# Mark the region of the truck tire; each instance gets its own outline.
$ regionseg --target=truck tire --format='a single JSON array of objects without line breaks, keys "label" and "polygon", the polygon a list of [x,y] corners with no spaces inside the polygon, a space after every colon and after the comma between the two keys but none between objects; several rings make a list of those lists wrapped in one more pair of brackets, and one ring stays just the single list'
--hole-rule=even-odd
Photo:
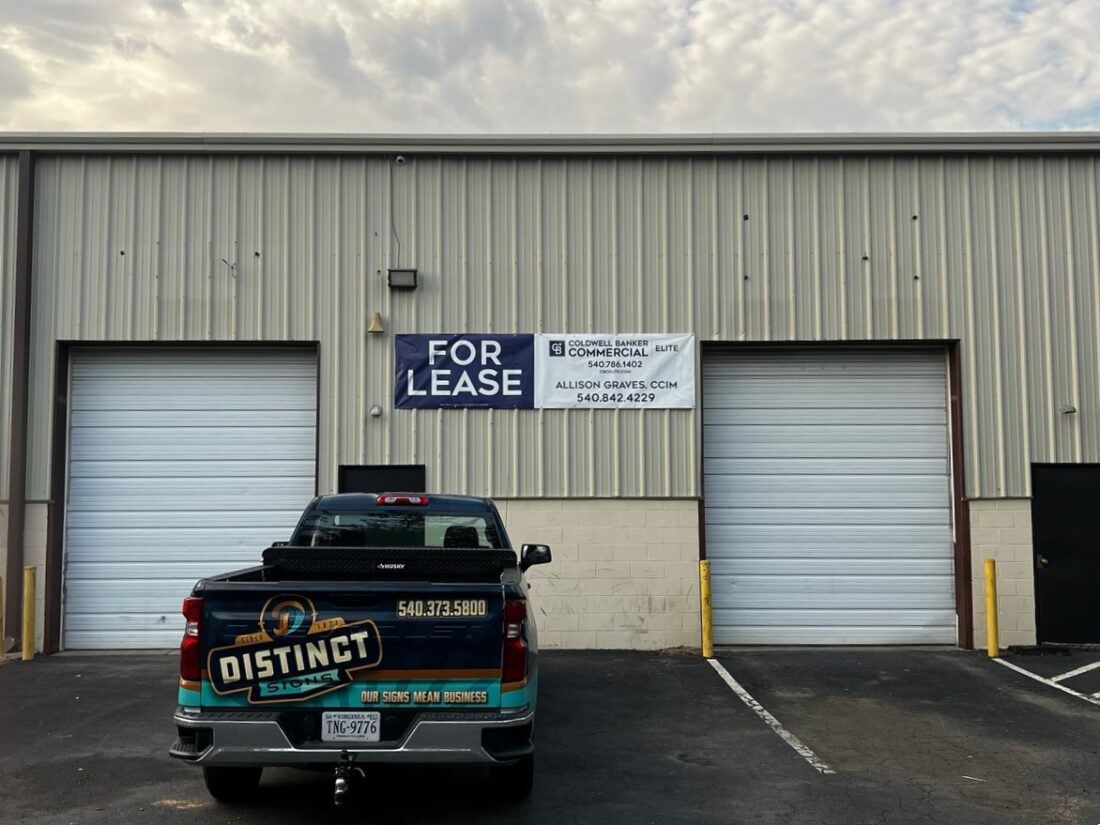
[{"label": "truck tire", "polygon": [[221,802],[229,803],[244,802],[253,798],[258,787],[263,771],[263,767],[203,767],[203,774],[206,787],[211,796]]},{"label": "truck tire", "polygon": [[532,753],[511,764],[491,768],[491,780],[497,797],[512,802],[519,802],[528,796],[533,786],[534,766],[534,758]]}]

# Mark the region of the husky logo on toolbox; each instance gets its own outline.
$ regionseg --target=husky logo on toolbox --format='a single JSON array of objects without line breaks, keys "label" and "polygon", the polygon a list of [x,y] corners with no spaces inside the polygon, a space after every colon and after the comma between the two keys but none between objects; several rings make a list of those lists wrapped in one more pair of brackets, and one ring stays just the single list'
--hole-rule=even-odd
[{"label": "husky logo on toolbox", "polygon": [[352,682],[354,671],[375,667],[382,661],[382,647],[378,628],[371,619],[348,623],[341,617],[318,618],[316,608],[310,599],[297,595],[279,595],[267,600],[260,614],[258,632],[237,636],[234,644],[213,649],[208,654],[208,675],[214,691],[220,695],[248,691],[248,703],[299,701],[325,693]]}]

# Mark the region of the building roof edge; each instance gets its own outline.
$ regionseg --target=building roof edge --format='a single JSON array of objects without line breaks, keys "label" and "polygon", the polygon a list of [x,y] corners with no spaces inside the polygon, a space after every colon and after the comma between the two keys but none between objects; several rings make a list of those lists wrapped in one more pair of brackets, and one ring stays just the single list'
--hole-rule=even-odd
[{"label": "building roof edge", "polygon": [[584,155],[682,155],[771,154],[1026,153],[1100,152],[1100,132],[1063,131],[1053,132],[983,133],[871,133],[705,134],[467,135],[374,134],[146,133],[18,132],[0,133],[0,152],[34,151],[48,153],[329,154]]}]

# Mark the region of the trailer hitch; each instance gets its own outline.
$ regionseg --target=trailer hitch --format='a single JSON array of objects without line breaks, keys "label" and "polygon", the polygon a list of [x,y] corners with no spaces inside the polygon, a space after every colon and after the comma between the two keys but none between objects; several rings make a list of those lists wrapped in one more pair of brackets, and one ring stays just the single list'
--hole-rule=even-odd
[{"label": "trailer hitch", "polygon": [[357,776],[362,779],[366,776],[362,768],[354,765],[354,756],[345,749],[340,756],[341,761],[335,770],[335,776],[333,798],[334,806],[343,806],[349,791],[352,777]]}]

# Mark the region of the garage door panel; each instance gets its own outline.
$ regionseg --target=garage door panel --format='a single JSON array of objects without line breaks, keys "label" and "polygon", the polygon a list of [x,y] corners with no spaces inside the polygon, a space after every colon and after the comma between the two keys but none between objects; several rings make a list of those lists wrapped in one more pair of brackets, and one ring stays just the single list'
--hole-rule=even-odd
[{"label": "garage door panel", "polygon": [[930,558],[910,558],[854,557],[838,558],[831,554],[819,558],[758,556],[751,557],[712,559],[710,563],[712,579],[739,576],[887,576],[923,576],[948,577],[953,576],[953,565],[951,560],[938,557]]},{"label": "garage door panel", "polygon": [[[173,377],[187,375],[207,376],[211,374],[207,361],[197,361],[195,349],[167,348],[155,351],[144,349],[116,349],[111,352],[109,360],[87,357],[81,364],[81,375],[113,377],[124,375],[149,376],[149,359],[155,359],[158,374]],[[289,354],[276,361],[268,358],[262,366],[263,375],[295,375],[310,379],[314,376],[316,359],[312,350],[287,347],[278,352]],[[258,354],[256,350],[227,348],[216,350],[218,376],[230,375],[254,378],[257,374],[257,359],[273,354],[271,350]]]},{"label": "garage door panel", "polygon": [[[82,398],[80,411],[87,412],[99,411],[110,412],[116,409],[128,412],[140,411],[161,412],[186,412],[203,410],[203,398],[185,394],[164,396],[160,394],[152,396],[147,392],[136,391],[133,395],[119,399],[114,399],[116,406],[112,407],[112,397],[106,396],[98,397],[94,396]],[[219,398],[219,407],[223,409],[250,412],[256,409],[256,395],[267,395],[273,397],[269,394],[276,387],[238,387],[237,393]],[[280,399],[278,409],[311,412],[316,409],[315,402],[311,405],[304,399],[299,400],[296,406],[290,406],[293,402],[287,399]],[[282,390],[288,389],[283,385]]]},{"label": "garage door panel", "polygon": [[955,619],[954,610],[892,609],[806,609],[785,607],[777,609],[714,609],[713,614],[714,622],[723,625],[745,625],[763,627],[801,626],[827,628],[831,626],[898,627],[954,628]]},{"label": "garage door panel", "polygon": [[[125,629],[119,630],[111,628],[95,627],[87,631],[75,630],[66,632],[66,645],[68,649],[79,650],[95,649],[110,650],[162,650],[178,647],[183,634],[181,627],[177,628],[174,620],[160,621],[158,616],[157,622],[139,626],[128,625]],[[135,639],[139,639],[143,644],[135,644]]]},{"label": "garage door panel", "polygon": [[715,627],[714,640],[717,645],[804,645],[808,644],[831,645],[908,645],[918,644],[935,645],[944,644],[945,635],[954,634],[954,626],[842,626],[834,624],[827,626],[758,626]]},{"label": "garage door panel", "polygon": [[[252,546],[269,541],[271,534],[283,533],[276,540],[286,540],[296,522],[293,518],[267,511],[265,523],[252,526],[233,524],[218,527],[214,526],[195,527],[191,524],[175,526],[158,522],[151,526],[130,527],[123,531],[112,531],[113,525],[102,528],[74,528],[67,531],[66,556],[70,561],[85,549],[91,551],[110,542],[114,554],[138,553],[135,558],[150,558],[149,549],[153,545],[163,557],[182,552],[206,553],[205,547],[214,543],[223,547]],[[190,520],[178,514],[172,518],[176,521]],[[149,521],[154,521],[156,517],[141,513]]]},{"label": "garage door panel", "polygon": [[708,458],[774,457],[783,458],[878,458],[885,454],[897,458],[945,458],[948,454],[947,445],[935,438],[944,429],[913,426],[878,425],[866,427],[841,425],[813,426],[806,428],[759,425],[728,425],[707,421],[703,447]]},{"label": "garage door panel", "polygon": [[212,427],[192,428],[144,427],[140,428],[104,427],[73,429],[71,456],[75,460],[178,460],[191,458],[196,460],[247,459],[258,460],[268,455],[282,459],[310,459],[315,453],[315,430],[311,427],[255,427]]},{"label": "garage door panel", "polygon": [[888,422],[884,422],[881,408],[870,406],[862,408],[852,406],[833,409],[807,408],[794,408],[742,407],[732,403],[725,404],[713,402],[708,394],[703,408],[704,416],[713,414],[722,426],[761,426],[784,427],[825,426],[940,426],[943,410],[936,407],[907,407],[890,409]]},{"label": "garage door panel", "polygon": [[162,559],[151,561],[147,559],[120,559],[114,562],[89,561],[82,563],[68,574],[69,579],[107,580],[111,581],[129,579],[143,581],[152,578],[161,577],[165,579],[189,582],[193,585],[198,579],[226,572],[230,570],[256,566],[258,561],[254,546],[240,552],[236,558],[228,556],[217,561],[215,566],[209,560],[191,561],[180,560],[182,557],[165,555]]},{"label": "garage door panel", "polygon": [[313,472],[315,466],[312,459],[287,460],[277,459],[265,459],[261,461],[236,461],[183,459],[150,461],[130,460],[83,460],[70,462],[70,479],[94,478],[99,479],[120,478],[176,479],[185,477],[194,478],[216,478],[237,477],[270,479],[284,477],[304,478]]},{"label": "garage door panel", "polygon": [[733,374],[771,378],[775,376],[796,377],[807,375],[827,375],[835,377],[854,376],[892,376],[901,379],[938,376],[942,374],[942,367],[929,358],[932,353],[928,351],[892,349],[841,350],[824,348],[798,348],[766,354],[767,361],[762,357],[737,361],[716,359],[708,365],[708,370],[716,374]]},{"label": "garage door panel", "polygon": [[316,358],[310,352],[189,350],[133,351],[77,352],[72,365],[70,452],[66,530],[63,640],[66,648],[153,648],[178,646],[181,632],[180,604],[198,578],[258,563],[263,547],[288,537],[315,489]]},{"label": "garage door panel", "polygon": [[116,513],[137,510],[162,510],[176,505],[171,499],[181,496],[187,497],[189,507],[204,510],[223,508],[235,511],[256,505],[257,490],[264,490],[264,505],[272,510],[303,509],[312,496],[303,498],[300,478],[288,477],[265,478],[257,476],[240,476],[229,479],[184,477],[178,478],[74,478],[70,484],[70,495],[75,504],[73,512],[87,510],[102,514],[107,520]]},{"label": "garage door panel", "polygon": [[276,409],[315,410],[315,398],[308,395],[316,388],[313,380],[273,377],[267,380],[225,379],[213,379],[209,382],[191,381],[182,386],[171,386],[168,378],[161,381],[131,381],[108,387],[96,385],[84,393],[80,382],[73,384],[74,411],[106,410],[141,411],[205,410],[209,408],[208,399],[213,396],[218,398],[218,408],[228,410],[254,410],[258,408],[257,399],[267,398],[276,401],[271,406]]},{"label": "garage door panel", "polygon": [[94,410],[74,411],[69,422],[73,428],[91,427],[164,428],[205,427],[294,427],[312,429],[315,423],[315,411],[311,409],[289,410],[272,409],[208,410]]},{"label": "garage door panel", "polygon": [[853,525],[928,525],[933,524],[950,527],[950,514],[942,507],[842,507],[819,508],[810,507],[768,508],[708,505],[704,510],[708,534],[710,525],[732,524],[741,525],[794,525],[801,524],[824,525],[836,524]]},{"label": "garage door panel", "polygon": [[[784,399],[784,409],[876,408],[882,410],[928,406],[928,386],[920,381],[901,381],[877,380],[871,377],[859,379],[816,376],[793,379],[757,379],[736,397],[728,396],[728,403],[739,408],[773,408],[776,395],[782,392]],[[799,391],[792,393],[789,386],[796,379],[799,384]]]},{"label": "garage door panel", "polygon": [[812,475],[859,474],[877,476],[902,475],[946,475],[948,468],[947,456],[910,458],[896,457],[891,458],[875,457],[851,458],[809,458],[803,457],[781,458],[772,457],[708,458],[704,460],[704,472],[713,475],[737,475],[754,477],[770,475]]},{"label": "garage door panel", "polygon": [[69,555],[70,569],[65,573],[68,579],[106,578],[101,571],[112,571],[108,575],[120,578],[143,578],[163,572],[166,577],[175,577],[165,572],[180,564],[189,570],[202,568],[202,578],[233,568],[251,567],[260,563],[258,548],[262,549],[270,546],[275,541],[286,540],[285,533],[282,539],[257,534],[250,540],[224,545],[218,559],[209,559],[209,553],[203,548],[156,544],[156,558],[152,558],[148,547],[120,547],[112,541],[110,560],[105,561],[104,545],[91,544],[75,547]]},{"label": "garage door panel", "polygon": [[[178,647],[184,628],[184,619],[179,609],[182,605],[182,597],[173,616],[158,611],[149,613],[113,613],[110,620],[110,627],[116,632],[130,630],[153,630],[172,634],[169,647]],[[93,613],[76,614],[71,620],[69,630],[91,634],[103,627],[104,616]]]},{"label": "garage door panel", "polygon": [[908,504],[920,507],[946,507],[949,501],[947,492],[933,481],[916,477],[905,483],[893,483],[874,486],[873,480],[849,478],[838,482],[835,488],[829,490],[827,476],[821,476],[819,481],[786,485],[780,483],[754,488],[734,477],[720,477],[707,491],[712,494],[724,495],[734,499],[742,506],[783,508],[805,507],[827,507],[840,499],[857,502],[870,507],[887,507],[904,495]]},{"label": "garage door panel", "polygon": [[[269,501],[251,502],[249,508],[231,512],[224,510],[202,512],[198,511],[114,511],[108,522],[97,511],[79,510],[66,516],[66,524],[73,530],[112,529],[119,527],[129,530],[135,528],[167,529],[183,531],[200,524],[205,527],[244,529],[275,529],[288,530],[295,525],[300,514],[269,506]],[[258,509],[259,504],[265,505],[268,509]]]},{"label": "garage door panel", "polygon": [[[772,593],[747,592],[741,593],[734,591],[714,601],[714,609],[751,609],[755,608],[768,609],[779,603],[802,609],[857,609],[920,610],[937,609],[951,611],[953,607],[951,599],[938,594],[920,593],[911,593],[885,598],[880,594],[861,592],[846,592],[828,593],[814,592],[804,593],[780,591]],[[886,586],[890,586],[891,582],[882,582]]]},{"label": "garage door panel", "polygon": [[874,608],[881,609],[936,608],[950,610],[953,606],[947,577],[890,574],[853,576],[839,566],[832,574],[814,575],[795,574],[770,576],[738,574],[726,575],[712,574],[712,603],[715,608],[729,609],[746,608],[773,608],[777,605],[800,609],[815,608]]},{"label": "garage door panel", "polygon": [[[836,554],[845,548],[876,548],[885,555],[886,548],[905,547],[928,547],[940,551],[951,536],[944,527],[936,525],[905,526],[903,539],[900,535],[899,525],[863,525],[853,522],[848,524],[812,525],[797,525],[759,524],[755,525],[723,524],[708,526],[708,538],[714,540],[718,547],[743,550],[749,555],[778,555],[777,550],[783,549],[796,555],[798,550],[828,550]],[[735,558],[743,554],[739,552],[722,552],[722,556]]]},{"label": "garage door panel", "polygon": [[724,644],[950,643],[955,630],[945,364],[942,353],[822,350],[720,355],[704,361],[704,481],[707,554],[711,564],[716,640]]},{"label": "garage door panel", "polygon": [[196,580],[181,578],[174,579],[152,578],[143,580],[129,579],[118,579],[113,577],[102,579],[80,579],[81,586],[72,588],[73,592],[67,595],[68,609],[75,614],[100,614],[106,616],[106,624],[110,626],[110,616],[115,612],[152,613],[160,611],[162,615],[178,615],[183,598],[190,594]]},{"label": "garage door panel", "polygon": [[822,561],[836,559],[841,561],[881,559],[887,552],[890,558],[909,560],[922,560],[943,559],[943,545],[935,546],[927,544],[893,544],[888,546],[872,543],[861,545],[844,545],[789,546],[775,545],[771,546],[755,545],[748,547],[731,547],[728,552],[718,542],[710,542],[708,530],[708,556],[714,565],[721,561],[764,560],[780,557],[789,560]]}]

